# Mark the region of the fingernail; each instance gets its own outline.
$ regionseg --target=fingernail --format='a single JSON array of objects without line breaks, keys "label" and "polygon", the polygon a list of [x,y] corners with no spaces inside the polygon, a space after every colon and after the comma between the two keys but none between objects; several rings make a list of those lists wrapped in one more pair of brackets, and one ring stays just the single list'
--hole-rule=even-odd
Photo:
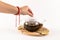
[{"label": "fingernail", "polygon": [[33,15],[30,16],[33,17]]}]

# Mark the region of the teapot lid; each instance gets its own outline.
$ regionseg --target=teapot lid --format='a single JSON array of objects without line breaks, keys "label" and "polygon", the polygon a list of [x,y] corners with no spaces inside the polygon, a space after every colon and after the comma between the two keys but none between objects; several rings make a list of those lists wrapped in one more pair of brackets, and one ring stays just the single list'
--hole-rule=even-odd
[{"label": "teapot lid", "polygon": [[40,23],[34,20],[35,19],[30,19],[30,20],[25,22],[26,25],[38,25]]}]

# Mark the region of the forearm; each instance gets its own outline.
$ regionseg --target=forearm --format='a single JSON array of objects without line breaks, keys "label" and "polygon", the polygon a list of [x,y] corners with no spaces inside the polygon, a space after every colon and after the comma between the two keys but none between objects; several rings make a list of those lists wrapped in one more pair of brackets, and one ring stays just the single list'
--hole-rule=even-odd
[{"label": "forearm", "polygon": [[12,14],[16,14],[18,11],[17,7],[15,7],[6,3],[0,1],[0,12],[5,13],[6,13],[10,14],[8,13]]}]

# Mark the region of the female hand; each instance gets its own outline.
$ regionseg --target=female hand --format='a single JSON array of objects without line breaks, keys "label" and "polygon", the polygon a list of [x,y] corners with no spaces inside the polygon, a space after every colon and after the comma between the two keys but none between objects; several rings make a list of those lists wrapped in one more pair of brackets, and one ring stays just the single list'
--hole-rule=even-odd
[{"label": "female hand", "polygon": [[28,15],[32,17],[33,15],[32,11],[30,10],[28,6],[24,6],[20,8],[21,10],[21,14],[24,15]]}]

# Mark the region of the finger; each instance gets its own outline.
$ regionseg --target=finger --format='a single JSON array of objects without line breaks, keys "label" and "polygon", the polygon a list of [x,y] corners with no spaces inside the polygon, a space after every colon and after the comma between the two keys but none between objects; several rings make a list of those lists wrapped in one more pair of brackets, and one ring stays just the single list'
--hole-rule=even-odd
[{"label": "finger", "polygon": [[33,17],[33,13],[32,15],[29,11],[27,11],[28,15],[32,17]]},{"label": "finger", "polygon": [[28,11],[32,14],[33,14],[31,10],[29,8]]}]

